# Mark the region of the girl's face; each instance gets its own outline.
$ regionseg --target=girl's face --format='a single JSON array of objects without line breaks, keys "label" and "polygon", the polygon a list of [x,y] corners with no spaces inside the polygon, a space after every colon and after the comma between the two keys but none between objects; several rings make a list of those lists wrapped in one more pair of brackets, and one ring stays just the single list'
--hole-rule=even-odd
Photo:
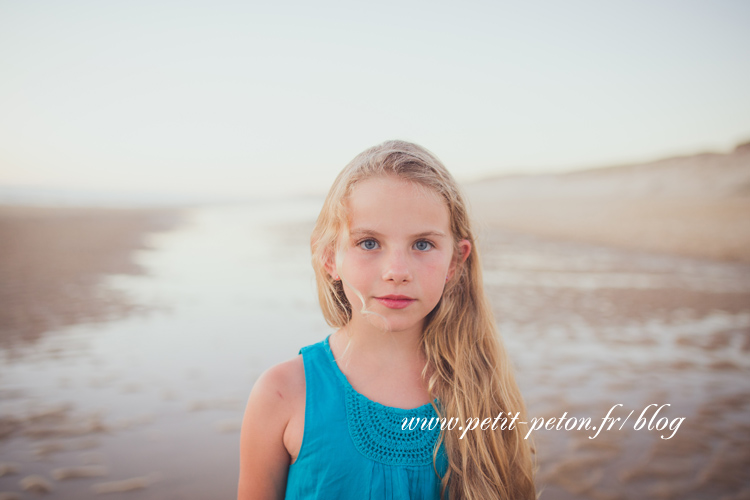
[{"label": "girl's face", "polygon": [[[447,280],[453,275],[458,260],[466,260],[471,247],[466,239],[458,243],[459,255],[454,257],[454,242],[450,228],[449,210],[441,196],[428,188],[391,176],[366,179],[354,188],[348,200],[349,220],[349,233],[340,241],[335,261],[329,265],[329,272],[335,277],[341,277],[346,295],[352,306],[352,327],[365,321],[381,330],[421,332],[427,315],[437,304],[441,297]],[[365,310],[373,314],[362,314],[363,299]]]}]

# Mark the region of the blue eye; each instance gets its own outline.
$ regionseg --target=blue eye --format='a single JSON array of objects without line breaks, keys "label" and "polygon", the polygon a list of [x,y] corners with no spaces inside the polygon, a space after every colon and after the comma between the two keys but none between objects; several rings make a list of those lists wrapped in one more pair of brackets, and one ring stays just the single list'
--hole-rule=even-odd
[{"label": "blue eye", "polygon": [[378,248],[378,244],[376,240],[372,239],[367,239],[362,241],[358,244],[362,249],[367,250],[374,250]]},{"label": "blue eye", "polygon": [[420,240],[415,243],[414,246],[417,250],[422,251],[426,251],[434,247],[433,246],[430,242],[424,240]]}]

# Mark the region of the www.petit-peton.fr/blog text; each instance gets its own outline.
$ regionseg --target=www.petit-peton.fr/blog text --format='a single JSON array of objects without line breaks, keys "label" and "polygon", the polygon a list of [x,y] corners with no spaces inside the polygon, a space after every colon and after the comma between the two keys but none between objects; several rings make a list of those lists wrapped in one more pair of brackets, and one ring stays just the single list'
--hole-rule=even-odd
[{"label": "www.petit-peton.fr/blog text", "polygon": [[[452,430],[456,428],[462,432],[460,438],[463,439],[468,432],[479,430],[483,431],[492,430],[513,430],[517,424],[528,425],[528,430],[525,436],[525,440],[535,431],[542,429],[549,430],[565,431],[582,430],[591,431],[590,439],[595,439],[602,431],[623,430],[630,419],[637,411],[632,409],[626,416],[622,408],[623,404],[614,404],[605,416],[594,420],[590,417],[568,417],[566,411],[559,417],[534,417],[527,422],[519,420],[520,413],[500,412],[497,416],[481,419],[477,417],[469,417],[463,424],[457,417],[445,418],[432,417],[428,419],[418,417],[404,418],[402,424],[402,430],[432,430],[439,426],[443,430]],[[632,422],[632,428],[636,431],[644,430],[661,432],[660,439],[671,439],[677,431],[685,418],[677,417],[670,420],[666,415],[659,416],[660,412],[671,404],[650,404],[644,408]],[[593,423],[601,420],[600,424]]]}]

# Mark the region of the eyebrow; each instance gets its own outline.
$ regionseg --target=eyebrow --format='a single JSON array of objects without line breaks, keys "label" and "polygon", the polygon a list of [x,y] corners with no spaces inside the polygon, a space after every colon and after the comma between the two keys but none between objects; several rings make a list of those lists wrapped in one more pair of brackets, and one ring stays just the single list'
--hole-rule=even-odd
[{"label": "eyebrow", "polygon": [[[376,231],[370,229],[362,228],[363,229],[357,228],[350,231],[350,236],[354,237],[367,236],[371,236],[382,237],[383,235]],[[411,236],[412,238],[435,237],[444,237],[448,236],[444,233],[439,231],[426,231]]]}]

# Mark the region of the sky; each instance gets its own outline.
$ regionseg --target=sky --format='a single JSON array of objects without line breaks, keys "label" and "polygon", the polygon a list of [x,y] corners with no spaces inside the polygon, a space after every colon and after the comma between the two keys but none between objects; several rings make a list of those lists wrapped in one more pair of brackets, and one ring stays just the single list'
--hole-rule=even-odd
[{"label": "sky", "polygon": [[461,182],[496,174],[556,172],[641,161],[706,151],[726,152],[750,137],[750,2],[742,0],[590,0],[505,2],[378,1],[262,2],[258,1],[0,1],[0,186],[199,194],[215,196],[250,196],[324,192],[347,162],[363,149],[393,137],[417,142],[437,154]]}]

